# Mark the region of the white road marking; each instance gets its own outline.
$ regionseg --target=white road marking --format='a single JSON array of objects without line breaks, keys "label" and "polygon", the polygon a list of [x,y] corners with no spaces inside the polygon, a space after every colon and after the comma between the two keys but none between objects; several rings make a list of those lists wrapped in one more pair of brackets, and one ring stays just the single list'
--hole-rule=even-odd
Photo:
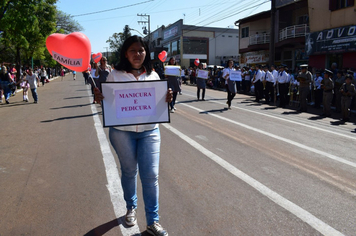
[{"label": "white road marking", "polygon": [[328,236],[338,236],[345,235],[333,228],[310,213],[277,193],[238,169],[220,157],[205,148],[195,141],[179,131],[168,124],[161,124],[166,128],[193,147],[221,166],[232,174],[240,179],[277,204],[296,216],[322,234]]},{"label": "white road marking", "polygon": [[356,168],[356,163],[347,160],[337,156],[319,150],[305,145],[294,141],[292,140],[281,137],[261,130],[239,122],[230,119],[214,114],[210,113],[195,107],[182,103],[181,104],[181,105],[186,106],[199,112],[204,112],[209,115],[213,116],[217,118],[237,125],[242,127],[256,132],[270,137],[290,144],[315,153],[326,157],[333,160]]},{"label": "white road marking", "polygon": [[[236,106],[231,106],[234,108],[253,113],[264,116],[280,120],[294,124],[299,125],[310,128],[328,133],[329,133],[343,137],[356,140],[356,137],[340,133],[325,129],[310,125],[294,121],[286,119],[268,114],[243,108]],[[210,100],[209,102],[216,103],[222,105],[226,104],[217,101],[214,101]],[[197,97],[196,96],[184,94],[187,96],[193,97]],[[184,103],[179,103],[182,104]]]},{"label": "white road marking", "polygon": [[[118,219],[126,214],[126,203],[123,197],[123,192],[120,180],[119,174],[113,153],[111,152],[110,145],[108,141],[96,108],[95,104],[92,104],[91,107],[94,123],[96,130],[102,154],[108,183],[107,186],[110,195],[114,210],[115,215]],[[121,223],[120,228],[123,236],[136,235],[141,235],[138,225],[129,228],[125,228]],[[88,94],[91,96],[88,89]]]}]

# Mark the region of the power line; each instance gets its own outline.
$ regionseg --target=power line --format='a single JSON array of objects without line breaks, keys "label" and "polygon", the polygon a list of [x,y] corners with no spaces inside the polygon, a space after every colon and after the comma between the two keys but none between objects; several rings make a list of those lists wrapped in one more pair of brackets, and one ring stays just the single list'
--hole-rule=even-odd
[{"label": "power line", "polygon": [[134,4],[132,4],[124,6],[111,9],[104,10],[95,12],[87,13],[85,13],[77,15],[71,16],[74,17],[83,16],[88,15],[97,14],[105,12],[112,11],[116,10],[130,7],[143,4],[146,3],[154,1],[155,0],[148,0],[146,1]]}]

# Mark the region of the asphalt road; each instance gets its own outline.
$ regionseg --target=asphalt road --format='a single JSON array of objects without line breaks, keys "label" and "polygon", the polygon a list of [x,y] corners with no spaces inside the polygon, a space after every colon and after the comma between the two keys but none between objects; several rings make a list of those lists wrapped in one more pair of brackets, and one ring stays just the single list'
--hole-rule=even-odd
[{"label": "asphalt road", "polygon": [[[162,138],[160,172],[160,222],[171,235],[188,236],[225,235],[356,235],[356,135],[355,116],[352,123],[342,124],[335,118],[322,118],[317,115],[322,111],[311,110],[312,113],[297,113],[291,109],[284,109],[254,103],[252,96],[238,95],[233,101],[231,110],[226,110],[226,95],[223,91],[207,90],[205,101],[196,101],[196,87],[183,85],[183,95],[178,95],[177,111],[171,115],[171,123],[160,125]],[[122,217],[125,211],[119,179],[118,161],[107,141],[107,129],[103,129],[101,123],[101,106],[93,105],[89,88],[79,73],[76,81],[68,74],[63,81],[57,79],[38,89],[39,103],[34,105],[31,95],[28,103],[22,101],[21,92],[10,99],[11,104],[0,104],[0,235],[140,235],[147,235],[141,189],[139,186],[138,227],[128,228],[122,225]]]}]

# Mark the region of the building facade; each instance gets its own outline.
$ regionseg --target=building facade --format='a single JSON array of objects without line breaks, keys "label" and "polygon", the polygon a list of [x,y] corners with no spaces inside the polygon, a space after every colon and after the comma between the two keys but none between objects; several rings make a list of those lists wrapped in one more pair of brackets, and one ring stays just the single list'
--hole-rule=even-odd
[{"label": "building facade", "polygon": [[184,25],[183,20],[179,20],[167,27],[163,26],[152,32],[150,36],[150,40],[151,60],[158,60],[158,55],[162,50],[166,50],[168,54],[166,62],[168,62],[170,57],[174,57],[179,64],[186,67],[194,66],[194,61],[197,57],[202,63],[206,63],[209,65],[221,65],[227,60],[232,58],[238,62],[238,42],[239,38],[238,33],[238,29],[205,27],[200,26]]},{"label": "building facade", "polygon": [[[276,0],[276,10],[274,28],[275,26],[275,65],[285,64],[290,68],[295,68],[295,67],[308,62],[308,58],[305,52],[305,37],[309,32],[308,1],[306,0]],[[240,64],[244,65],[265,64],[269,64],[269,53],[271,34],[271,11],[266,11],[239,20],[234,23],[240,28],[239,36],[239,42]]]},{"label": "building facade", "polygon": [[339,69],[348,68],[356,68],[356,15],[355,0],[308,0],[309,10],[310,33],[306,38],[306,51],[309,57],[309,64],[316,68],[331,68],[332,63],[336,63]]}]

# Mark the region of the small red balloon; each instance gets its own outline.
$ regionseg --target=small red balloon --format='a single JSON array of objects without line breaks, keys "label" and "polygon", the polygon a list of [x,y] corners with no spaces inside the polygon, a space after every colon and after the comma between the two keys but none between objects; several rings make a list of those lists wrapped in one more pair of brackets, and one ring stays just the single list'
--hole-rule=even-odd
[{"label": "small red balloon", "polygon": [[167,58],[167,52],[165,51],[161,51],[163,52],[159,53],[158,58],[162,61],[160,62],[165,62],[165,61]]},{"label": "small red balloon", "polygon": [[196,60],[195,58],[194,64],[197,66],[199,66],[200,62],[198,58]]},{"label": "small red balloon", "polygon": [[100,51],[99,53],[93,54],[92,57],[95,63],[98,63],[102,57],[102,53]]}]

